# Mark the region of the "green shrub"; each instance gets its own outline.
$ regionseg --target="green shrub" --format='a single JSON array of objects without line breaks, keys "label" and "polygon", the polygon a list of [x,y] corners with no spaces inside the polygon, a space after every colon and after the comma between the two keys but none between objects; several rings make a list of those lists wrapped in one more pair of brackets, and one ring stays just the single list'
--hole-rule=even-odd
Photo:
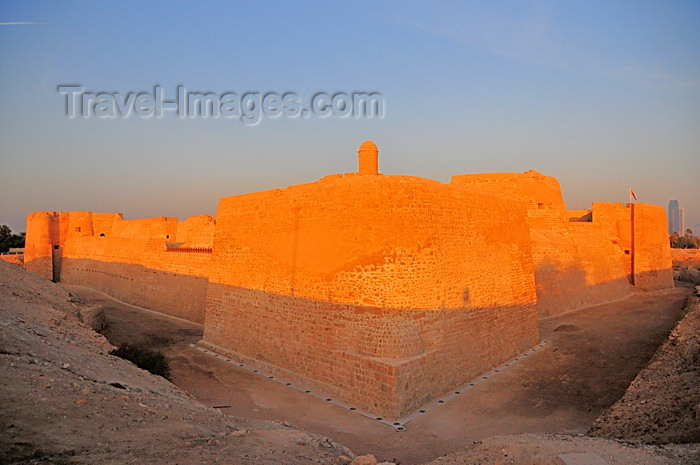
[{"label": "green shrub", "polygon": [[144,346],[135,344],[123,343],[116,349],[110,352],[111,355],[114,355],[134,363],[138,367],[148,371],[153,374],[157,375],[169,380],[170,378],[170,369],[168,361],[162,352],[156,351]]}]

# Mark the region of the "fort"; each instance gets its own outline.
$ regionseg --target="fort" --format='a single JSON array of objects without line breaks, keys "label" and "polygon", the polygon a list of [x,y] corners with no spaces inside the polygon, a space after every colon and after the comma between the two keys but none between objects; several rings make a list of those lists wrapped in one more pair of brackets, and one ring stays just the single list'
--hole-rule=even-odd
[{"label": "fort", "polygon": [[368,140],[359,148],[359,172],[330,175],[312,183],[220,199],[216,216],[200,215],[181,220],[168,217],[126,220],[118,213],[68,212],[34,212],[27,218],[25,267],[54,281],[91,286],[123,301],[203,324],[203,346],[312,390],[320,391],[387,418],[400,417],[539,343],[539,320],[571,310],[623,298],[636,290],[651,291],[674,287],[665,211],[658,205],[595,202],[590,210],[566,210],[558,180],[535,172],[455,175],[449,184],[413,176],[382,175],[378,171],[378,148]]}]

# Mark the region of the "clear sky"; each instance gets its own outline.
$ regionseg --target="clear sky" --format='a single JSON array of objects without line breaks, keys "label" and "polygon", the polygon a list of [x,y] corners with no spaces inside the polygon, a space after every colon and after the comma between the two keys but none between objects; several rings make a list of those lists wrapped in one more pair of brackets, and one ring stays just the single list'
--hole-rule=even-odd
[{"label": "clear sky", "polygon": [[[327,174],[356,171],[356,150],[363,140],[374,139],[380,150],[380,171],[387,174],[408,174],[449,182],[451,174],[535,170],[559,178],[568,208],[589,208],[592,201],[627,202],[630,186],[641,202],[666,206],[674,198],[686,207],[686,226],[696,228],[700,214],[700,1],[634,1],[454,2],[281,2],[214,3],[98,2],[86,4],[21,1],[0,3],[0,223],[23,232],[26,215],[36,210],[122,212],[126,218],[215,214],[219,197],[313,181]],[[305,105],[316,92],[380,92],[385,103],[383,118],[298,117],[264,118],[254,126],[229,118],[178,118],[173,112],[160,117],[68,117],[59,85],[80,85],[86,92],[141,93],[161,86],[166,99],[174,99],[179,84],[189,90],[214,93],[295,92]]]}]

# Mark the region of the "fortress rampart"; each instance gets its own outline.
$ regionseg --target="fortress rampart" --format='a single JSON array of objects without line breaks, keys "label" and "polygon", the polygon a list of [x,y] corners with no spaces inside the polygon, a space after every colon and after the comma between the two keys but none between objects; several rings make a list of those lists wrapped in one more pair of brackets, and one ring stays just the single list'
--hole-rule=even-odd
[{"label": "fortress rampart", "polygon": [[557,179],[532,171],[524,173],[507,173],[460,175],[453,176],[451,184],[518,200],[526,206],[535,274],[539,315],[545,317],[582,307],[619,299],[631,293],[634,287],[643,290],[654,290],[673,287],[670,250],[667,234],[663,230],[665,212],[662,207],[637,203],[629,204],[594,202],[591,210],[566,210]]},{"label": "fortress rampart", "polygon": [[[207,215],[193,217],[181,222],[174,218],[162,217],[137,220],[124,220],[121,214],[100,214],[89,212],[35,212],[28,217],[25,259],[25,267],[47,278],[71,284],[81,284],[101,290],[123,301],[200,323],[204,322],[207,283],[215,219]],[[195,252],[173,253],[168,244]]]},{"label": "fortress rampart", "polygon": [[368,141],[359,149],[360,172],[326,176],[317,182],[221,199],[215,218],[203,214],[183,221],[166,217],[125,221],[120,214],[35,212],[27,220],[26,267],[52,280],[91,286],[125,301],[204,324],[202,345],[271,373],[284,376],[309,389],[321,391],[388,418],[397,418],[539,343],[538,319],[580,307],[625,297],[635,288],[651,290],[673,287],[670,253],[663,208],[649,205],[594,203],[592,210],[566,211],[557,180],[535,172],[454,176],[450,185],[416,177],[379,175],[376,146]]}]

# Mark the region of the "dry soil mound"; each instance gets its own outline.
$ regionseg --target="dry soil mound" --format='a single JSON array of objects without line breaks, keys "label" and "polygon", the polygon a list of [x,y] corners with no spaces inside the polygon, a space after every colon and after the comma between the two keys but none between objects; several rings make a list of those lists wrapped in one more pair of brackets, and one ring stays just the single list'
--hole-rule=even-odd
[{"label": "dry soil mound", "polygon": [[622,443],[618,441],[582,436],[558,435],[527,435],[501,436],[488,439],[476,444],[468,450],[437,459],[428,465],[456,465],[479,464],[522,465],[632,465],[689,464],[696,463],[700,457],[697,450],[694,454],[687,449],[676,446],[658,447]]},{"label": "dry soil mound", "polygon": [[692,295],[689,299],[686,314],[673,330],[668,339],[655,355],[647,367],[639,373],[622,398],[600,417],[591,430],[592,435],[631,440],[637,440],[649,443],[700,443],[700,298]]},{"label": "dry soil mound", "polygon": [[200,404],[168,382],[108,353],[112,348],[107,341],[82,322],[79,306],[63,288],[12,264],[0,261],[0,369],[3,373],[0,383],[0,463],[46,464],[190,464],[213,463],[262,464],[346,464],[352,455],[349,450],[322,437],[276,423],[235,419]]}]

